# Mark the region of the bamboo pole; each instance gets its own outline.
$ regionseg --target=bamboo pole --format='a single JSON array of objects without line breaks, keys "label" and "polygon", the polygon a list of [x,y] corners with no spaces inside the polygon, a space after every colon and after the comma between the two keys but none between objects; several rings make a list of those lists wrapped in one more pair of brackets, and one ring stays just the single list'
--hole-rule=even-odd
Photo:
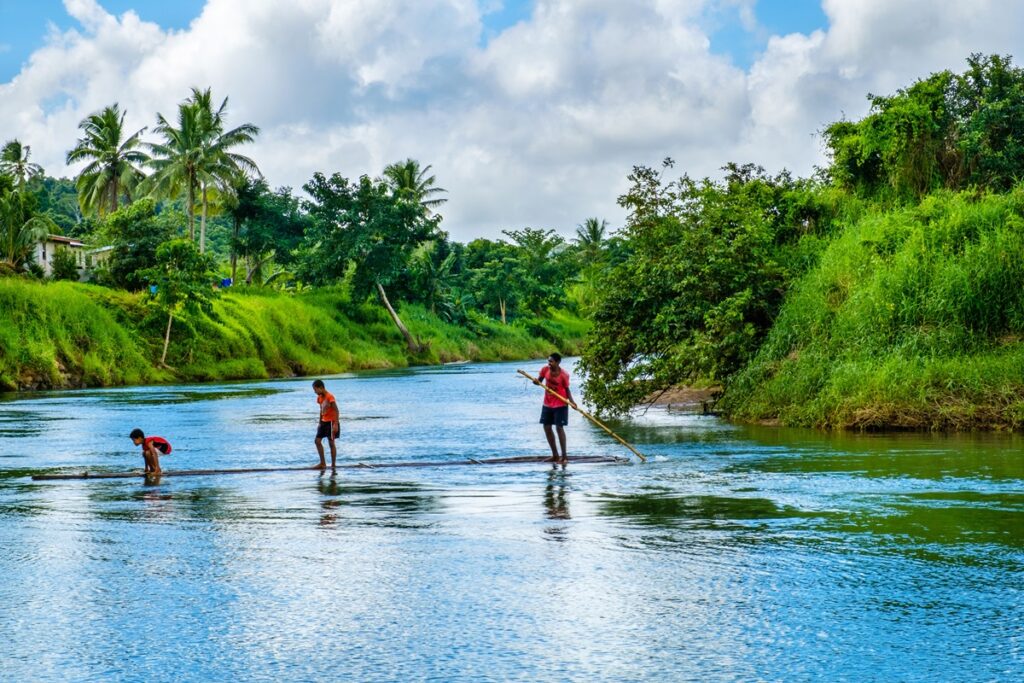
[{"label": "bamboo pole", "polygon": [[560,400],[564,401],[568,405],[605,431],[640,458],[641,462],[646,462],[647,458],[634,447],[614,432],[607,426],[597,418],[577,406],[574,402],[570,402],[567,398],[560,395],[521,369],[516,371]]}]

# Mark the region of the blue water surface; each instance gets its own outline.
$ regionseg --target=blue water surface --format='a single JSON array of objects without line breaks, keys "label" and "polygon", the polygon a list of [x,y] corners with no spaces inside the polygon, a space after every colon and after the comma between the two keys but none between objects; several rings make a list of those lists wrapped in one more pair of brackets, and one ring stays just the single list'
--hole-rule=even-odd
[{"label": "blue water surface", "polygon": [[[141,469],[142,459],[126,435],[134,426],[171,439],[175,451],[161,462],[166,470],[313,465],[317,407],[308,379],[209,385],[142,387],[5,396],[0,401],[0,679],[7,681],[508,681],[864,681],[1015,681],[1024,679],[1024,442],[1018,436],[852,435],[734,426],[715,418],[658,408],[610,424],[651,458],[641,464],[571,464],[566,471],[543,464],[309,471],[160,479],[32,481],[31,473]],[[514,373],[517,367],[539,370],[539,361],[528,364],[471,364],[324,378],[342,407],[342,461],[374,464],[543,454],[547,448],[538,423],[540,391]],[[621,446],[574,413],[568,428],[571,454],[630,455]]]}]

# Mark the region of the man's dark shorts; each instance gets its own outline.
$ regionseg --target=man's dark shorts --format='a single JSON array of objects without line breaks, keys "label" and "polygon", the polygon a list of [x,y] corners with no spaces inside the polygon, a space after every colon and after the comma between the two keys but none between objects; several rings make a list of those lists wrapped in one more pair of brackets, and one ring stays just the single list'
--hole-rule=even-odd
[{"label": "man's dark shorts", "polygon": [[567,405],[562,407],[554,408],[544,405],[542,408],[540,423],[545,425],[566,426],[568,422],[568,415],[569,409]]},{"label": "man's dark shorts", "polygon": [[332,439],[333,423],[329,421],[319,421],[317,432],[315,438],[318,440],[322,438]]}]

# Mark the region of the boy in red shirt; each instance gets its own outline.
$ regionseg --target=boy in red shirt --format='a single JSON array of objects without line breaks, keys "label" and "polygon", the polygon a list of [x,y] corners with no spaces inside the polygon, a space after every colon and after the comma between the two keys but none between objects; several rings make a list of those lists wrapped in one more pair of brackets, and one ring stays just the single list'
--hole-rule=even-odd
[{"label": "boy in red shirt", "polygon": [[159,457],[161,454],[166,455],[170,453],[172,449],[171,445],[167,440],[162,437],[156,436],[146,437],[141,429],[137,428],[130,433],[130,437],[134,444],[141,446],[145,465],[144,472],[159,474],[161,470],[159,463]]},{"label": "boy in red shirt", "polygon": [[312,385],[320,408],[320,413],[315,443],[320,459],[316,469],[326,469],[325,453],[321,439],[327,437],[331,454],[331,466],[333,470],[336,466],[336,446],[335,439],[340,436],[339,411],[335,398],[332,394],[326,391],[323,381],[318,379],[314,381]]},{"label": "boy in red shirt", "polygon": [[[568,407],[570,403],[576,407],[569,388],[569,375],[566,370],[560,368],[561,356],[556,352],[549,356],[547,366],[541,369],[539,375],[540,380],[551,390],[568,401],[558,399],[549,392],[545,392],[540,421],[544,428],[545,435],[552,452],[552,462],[558,462],[560,458],[563,464],[567,462],[566,439],[564,428],[568,421]],[[552,426],[557,429],[558,441],[561,448],[561,456],[559,457]]]}]

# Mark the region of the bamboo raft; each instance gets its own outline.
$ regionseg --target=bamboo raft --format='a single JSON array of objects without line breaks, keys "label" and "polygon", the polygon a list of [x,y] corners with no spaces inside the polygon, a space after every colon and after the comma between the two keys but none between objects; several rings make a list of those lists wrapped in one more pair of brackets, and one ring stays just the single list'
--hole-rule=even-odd
[{"label": "bamboo raft", "polygon": [[[174,470],[164,470],[157,475],[143,472],[91,472],[44,474],[31,475],[33,480],[120,479],[195,476],[205,476],[235,474],[287,472],[292,471],[319,472],[330,471],[318,467],[303,466],[297,467],[242,468],[236,469]],[[457,460],[421,462],[386,462],[370,464],[364,462],[341,464],[333,469],[385,469],[466,465],[493,465],[539,463],[552,463],[550,456],[519,456],[515,457],[480,459],[469,458]],[[610,456],[568,456],[569,463],[628,463],[629,459]]]}]

